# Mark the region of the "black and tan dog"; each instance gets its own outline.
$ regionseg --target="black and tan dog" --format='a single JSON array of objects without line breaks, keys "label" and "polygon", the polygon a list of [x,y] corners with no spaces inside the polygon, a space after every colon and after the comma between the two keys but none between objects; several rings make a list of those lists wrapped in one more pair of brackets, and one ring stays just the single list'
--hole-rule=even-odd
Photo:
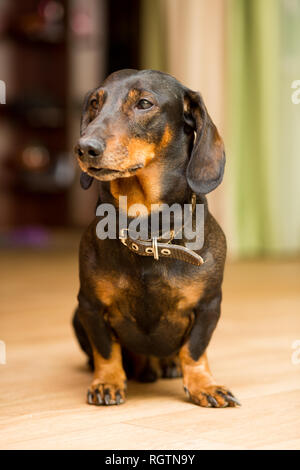
[{"label": "black and tan dog", "polygon": [[[133,376],[141,381],[153,381],[160,377],[183,377],[184,388],[189,398],[198,405],[209,407],[236,406],[239,402],[226,387],[218,385],[211,374],[206,355],[206,350],[220,315],[221,288],[226,251],[226,242],[222,230],[207,209],[205,194],[215,189],[222,180],[225,161],[223,143],[207,111],[200,95],[186,88],[170,75],[155,71],[122,70],[109,76],[100,87],[90,92],[85,101],[81,126],[81,137],[74,151],[82,170],[81,183],[86,190],[94,178],[100,181],[100,200],[118,206],[119,196],[127,196],[129,206],[138,202],[146,207],[145,218],[149,215],[151,204],[162,203],[189,203],[193,194],[197,194],[197,202],[205,204],[205,238],[203,248],[194,255],[201,255],[204,261],[200,267],[175,257],[161,256],[158,260],[151,256],[141,256],[117,239],[99,240],[96,234],[97,217],[83,235],[80,247],[80,280],[79,303],[73,322],[80,345],[87,354],[94,369],[94,378],[87,395],[88,404],[109,405],[124,403],[127,377]],[[184,247],[185,239],[178,242]]]}]

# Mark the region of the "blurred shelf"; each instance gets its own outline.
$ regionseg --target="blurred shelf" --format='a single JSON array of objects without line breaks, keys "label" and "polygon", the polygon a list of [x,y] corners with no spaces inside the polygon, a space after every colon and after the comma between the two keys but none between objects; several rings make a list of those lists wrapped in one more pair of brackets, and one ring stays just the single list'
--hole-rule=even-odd
[{"label": "blurred shelf", "polygon": [[18,104],[10,103],[5,106],[5,110],[1,108],[0,115],[5,115],[10,116],[19,121],[21,121],[29,127],[32,128],[42,128],[52,130],[65,128],[66,124],[66,120],[65,111],[63,107],[47,107],[39,106],[41,107],[31,106],[21,106]]},{"label": "blurred shelf", "polygon": [[9,40],[20,46],[25,47],[34,47],[41,48],[47,47],[51,48],[66,47],[66,43],[67,39],[64,37],[57,40],[50,41],[45,38],[25,35],[20,33],[9,33],[1,37],[2,40]]}]

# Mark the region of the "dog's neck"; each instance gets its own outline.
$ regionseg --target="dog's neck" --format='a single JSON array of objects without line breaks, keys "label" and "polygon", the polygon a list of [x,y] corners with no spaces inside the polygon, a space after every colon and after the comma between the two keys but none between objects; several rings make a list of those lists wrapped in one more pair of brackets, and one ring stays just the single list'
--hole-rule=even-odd
[{"label": "dog's neck", "polygon": [[157,204],[161,203],[159,186],[156,183],[156,178],[154,179],[149,175],[149,171],[146,171],[141,174],[126,178],[122,178],[114,180],[110,183],[110,191],[114,199],[114,204],[124,210],[124,207],[120,207],[120,196],[127,197],[127,208],[129,208],[136,204],[140,206],[137,210],[141,215],[147,215],[150,213],[152,204]]},{"label": "dog's neck", "polygon": [[[187,186],[184,176],[180,174],[168,178],[168,188],[164,187],[164,182],[166,179],[164,165],[155,164],[151,164],[140,170],[132,177],[116,179],[110,182],[110,192],[114,200],[114,204],[124,211],[124,207],[119,207],[120,201],[120,196],[126,196],[127,200],[127,209],[138,203],[139,207],[136,206],[136,213],[134,214],[135,209],[129,214],[133,217],[139,215],[147,216],[155,209],[155,205],[166,203],[171,204],[175,202],[180,203],[187,202],[190,196],[190,192]],[[176,200],[173,198],[176,193]],[[173,184],[169,181],[173,179]]]},{"label": "dog's neck", "polygon": [[[157,204],[157,212],[161,211],[160,204],[166,204],[170,207],[175,203],[181,205],[183,210],[185,204],[193,205],[196,201],[204,205],[204,216],[206,219],[207,209],[207,204],[205,196],[199,194],[196,199],[194,194],[187,185],[185,175],[179,173],[170,175],[167,183],[168,193],[163,193],[157,179],[150,178],[153,174],[160,175],[161,181],[165,181],[165,176],[156,168],[149,171],[147,166],[147,171],[143,170],[139,175],[135,175],[131,177],[117,179],[110,182],[103,182],[100,186],[100,191],[98,203],[109,203],[115,205],[117,218],[116,221],[118,234],[124,225],[120,223],[119,217],[125,218],[128,224],[139,215],[140,225],[151,227],[152,221],[151,213],[155,212],[154,204]],[[161,218],[159,218],[159,227],[157,235],[160,239],[164,231],[161,225]],[[170,224],[171,232],[175,228],[173,217],[171,215]],[[130,207],[134,204],[141,206],[136,206],[134,211],[130,211]],[[174,183],[170,186],[170,180]]]}]

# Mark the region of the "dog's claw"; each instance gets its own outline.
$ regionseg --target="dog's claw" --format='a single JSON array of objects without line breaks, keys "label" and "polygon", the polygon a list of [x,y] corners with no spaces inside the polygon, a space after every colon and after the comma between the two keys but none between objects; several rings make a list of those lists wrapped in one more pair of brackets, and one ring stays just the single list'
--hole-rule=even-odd
[{"label": "dog's claw", "polygon": [[87,397],[88,404],[93,404],[93,394],[90,390],[89,392],[88,390]]},{"label": "dog's claw", "polygon": [[123,402],[121,394],[119,390],[116,392],[116,404],[118,405],[122,403]]},{"label": "dog's claw", "polygon": [[102,406],[118,405],[125,402],[125,390],[119,386],[115,385],[108,385],[98,382],[100,383],[94,383],[88,391],[87,396],[87,403],[91,405]]},{"label": "dog's claw", "polygon": [[104,399],[105,405],[110,405],[114,403],[111,397],[110,391],[109,389],[105,389],[104,392]]},{"label": "dog's claw", "polygon": [[196,404],[204,407],[215,408],[221,408],[230,407],[241,406],[241,404],[232,393],[228,391],[225,387],[211,385],[198,390],[190,392],[186,386],[184,386],[184,390],[187,396],[190,400]]},{"label": "dog's claw", "polygon": [[228,391],[226,394],[221,391],[217,391],[218,394],[223,397],[226,402],[227,402],[229,406],[235,405],[242,406],[238,399],[230,392]]},{"label": "dog's claw", "polygon": [[215,408],[216,407],[218,407],[218,402],[213,397],[209,395],[204,393],[203,396],[204,394],[208,402],[211,406]]},{"label": "dog's claw", "polygon": [[96,404],[98,405],[102,405],[103,403],[103,402],[99,389],[95,389],[96,398],[97,402]]},{"label": "dog's claw", "polygon": [[228,401],[233,403],[239,406],[242,406],[241,402],[237,399],[234,397],[227,397],[227,399]]}]

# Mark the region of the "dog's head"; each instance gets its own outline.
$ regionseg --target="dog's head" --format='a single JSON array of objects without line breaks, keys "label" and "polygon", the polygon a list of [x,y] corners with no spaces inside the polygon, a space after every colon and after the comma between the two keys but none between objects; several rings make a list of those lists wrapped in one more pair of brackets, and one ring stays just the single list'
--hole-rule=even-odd
[{"label": "dog's head", "polygon": [[185,87],[170,75],[156,71],[149,70],[139,71],[126,69],[111,74],[100,87],[89,92],[85,99],[81,123],[81,136],[75,148],[75,153],[82,171],[81,183],[84,188],[89,187],[93,178],[103,181],[129,177],[140,172],[147,166],[156,162],[164,163],[165,167],[179,168],[184,166],[187,183],[194,192],[205,194],[216,188],[222,180],[225,161],[223,142],[207,111],[201,96]]}]

